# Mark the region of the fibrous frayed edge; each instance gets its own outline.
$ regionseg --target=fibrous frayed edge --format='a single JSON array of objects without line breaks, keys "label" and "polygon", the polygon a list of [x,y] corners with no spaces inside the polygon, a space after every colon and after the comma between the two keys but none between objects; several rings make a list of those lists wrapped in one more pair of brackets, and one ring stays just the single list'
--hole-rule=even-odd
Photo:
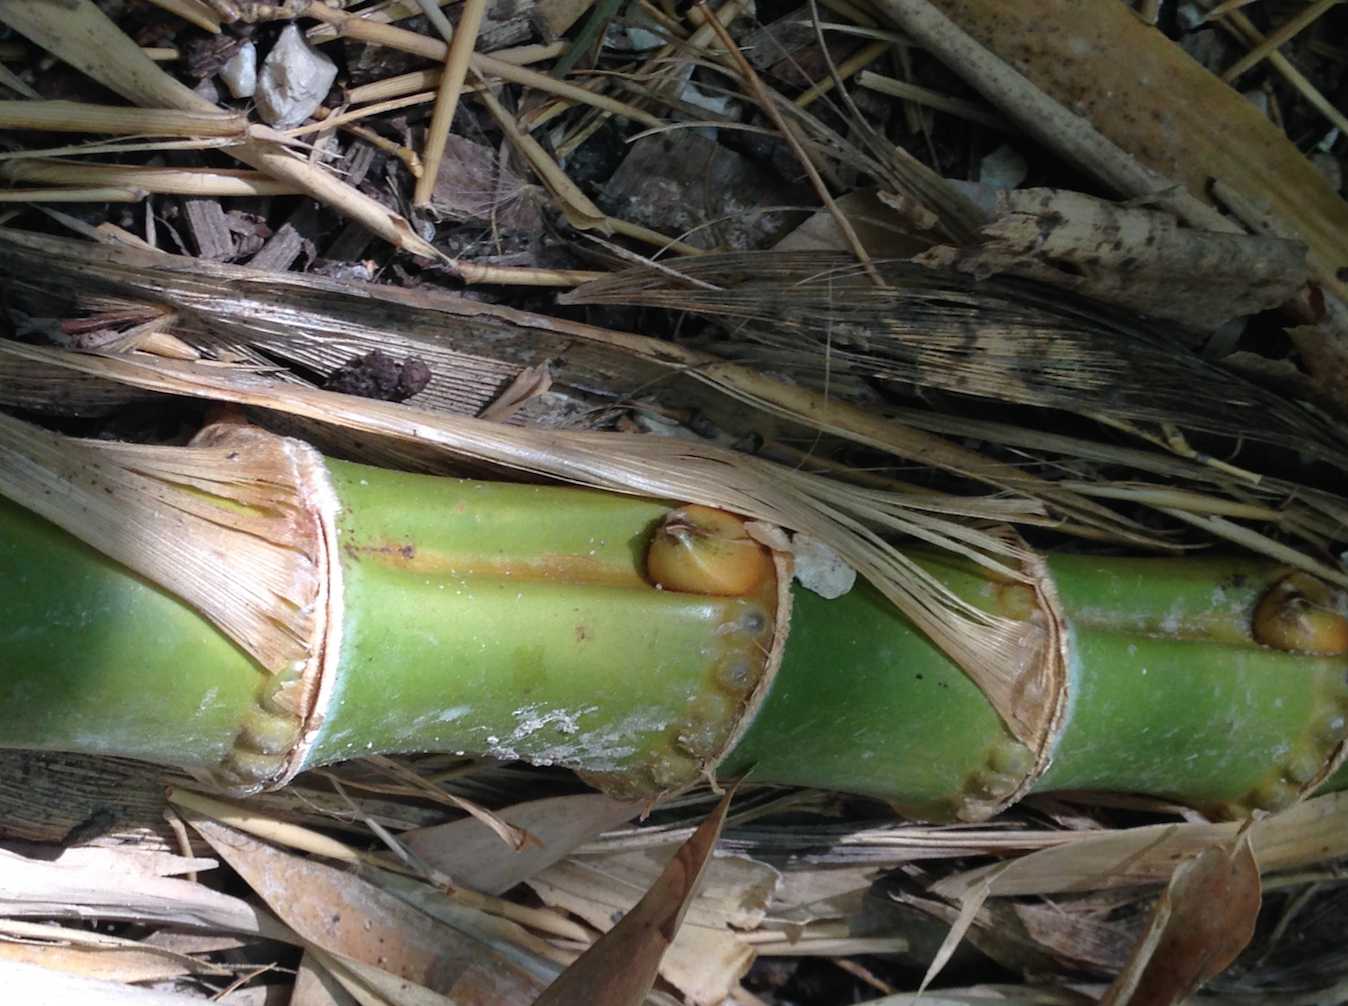
[{"label": "fibrous frayed edge", "polygon": [[300,755],[324,696],[325,664],[337,648],[326,645],[334,600],[336,500],[321,456],[308,445],[239,423],[223,422],[207,427],[188,447],[129,444],[67,438],[0,413],[0,492],[188,604],[244,650],[274,682],[261,688],[261,707],[251,715],[294,720],[298,741],[288,752],[249,749],[249,723],[244,723],[217,780],[252,790],[290,778],[304,760]]}]

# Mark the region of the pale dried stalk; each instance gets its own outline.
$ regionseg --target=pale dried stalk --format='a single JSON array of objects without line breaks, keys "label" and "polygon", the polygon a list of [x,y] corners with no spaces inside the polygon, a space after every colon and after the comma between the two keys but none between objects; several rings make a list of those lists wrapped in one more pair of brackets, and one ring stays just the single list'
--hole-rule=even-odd
[{"label": "pale dried stalk", "polygon": [[1315,0],[1268,35],[1222,74],[1222,79],[1230,84],[1312,24],[1343,0]]},{"label": "pale dried stalk", "polygon": [[381,102],[413,94],[429,93],[432,100],[441,75],[440,70],[429,69],[414,71],[344,90],[343,104],[348,106],[361,105],[372,102]]},{"label": "pale dried stalk", "polygon": [[143,239],[119,226],[105,221],[94,228],[96,238],[105,243],[118,243],[127,245],[145,251],[156,252],[160,250]]},{"label": "pale dried stalk", "polygon": [[[385,0],[385,2],[369,4],[361,8],[358,13],[360,17],[371,22],[387,24],[411,18],[421,14],[431,19],[430,11],[433,7],[438,13],[440,8],[448,5],[453,0]],[[338,39],[340,34],[330,25],[323,24],[310,28],[306,33],[306,37],[312,44],[322,44]],[[452,30],[441,32],[447,42],[452,34]]]},{"label": "pale dried stalk", "polygon": [[927,88],[905,82],[870,71],[864,71],[856,78],[859,86],[977,123],[1002,132],[1008,131],[1011,127],[1006,118],[996,115],[986,106],[945,95]]},{"label": "pale dried stalk", "polygon": [[44,203],[59,202],[79,203],[98,202],[131,203],[141,202],[149,194],[145,189],[118,187],[94,187],[90,188],[63,187],[55,188],[0,189],[0,203]]},{"label": "pale dried stalk", "polygon": [[[347,89],[344,93],[344,103],[353,105],[382,100],[437,88],[442,70],[431,68],[414,71]],[[564,42],[551,45],[530,45],[499,51],[492,54],[493,58],[523,66],[552,59],[566,50]],[[477,91],[477,85],[467,85],[465,91]]]},{"label": "pale dried stalk", "polygon": [[[693,50],[709,50],[712,42],[718,39],[718,28],[711,22],[715,21],[721,28],[728,29],[750,6],[746,0],[726,0],[715,10],[714,17],[710,16],[704,3],[689,8],[687,15],[688,20],[698,26],[687,39],[682,48]],[[663,59],[678,52],[681,47],[670,45],[658,50],[655,60]],[[681,75],[676,67],[667,72],[669,76],[677,78]],[[715,58],[713,53],[706,54]]]},{"label": "pale dried stalk", "polygon": [[[9,25],[51,53],[139,106],[219,114],[217,107],[165,73],[90,0],[36,0],[5,5],[2,16]],[[231,155],[347,215],[392,244],[415,255],[433,259],[442,258],[436,250],[413,231],[407,221],[358,190],[275,143],[255,139],[230,149]]]},{"label": "pale dried stalk", "polygon": [[[548,76],[482,53],[473,53],[469,65],[480,77],[494,77],[572,99],[651,126],[661,125],[663,121],[634,107]],[[377,24],[315,2],[304,11],[305,15],[335,26],[342,35],[395,48],[443,62],[448,54],[448,44],[423,35],[386,25]]]},{"label": "pale dried stalk", "polygon": [[483,88],[477,95],[491,113],[508,139],[526,158],[558,202],[560,208],[571,225],[581,230],[594,229],[609,232],[617,232],[653,245],[663,250],[671,249],[686,255],[700,255],[703,250],[640,225],[606,216],[571,180],[531,134],[521,130],[488,88]]},{"label": "pale dried stalk", "polygon": [[[41,947],[61,948],[70,947],[87,948],[107,953],[110,959],[116,959],[119,950],[131,956],[160,961],[175,968],[181,974],[208,974],[220,976],[233,976],[233,969],[200,960],[183,953],[137,940],[73,927],[6,919],[0,922],[0,934]],[[186,875],[188,880],[196,882],[196,871],[189,871]]]},{"label": "pale dried stalk", "polygon": [[[453,26],[441,10],[440,0],[417,0],[421,12],[446,43],[451,43],[454,33]],[[365,10],[360,14],[365,17]],[[391,19],[383,18],[386,22]]]},{"label": "pale dried stalk", "polygon": [[1244,502],[1183,489],[1156,486],[1143,483],[1117,483],[1105,484],[1081,481],[1065,481],[1060,484],[1084,495],[1097,498],[1131,501],[1157,507],[1168,507],[1193,513],[1202,513],[1275,523],[1279,522],[1281,516],[1278,510],[1261,504]]},{"label": "pale dried stalk", "polygon": [[218,14],[207,4],[199,0],[149,0],[155,5],[186,20],[190,23],[213,34],[219,34],[221,30]]},{"label": "pale dried stalk", "polygon": [[568,136],[556,145],[558,156],[564,158],[570,158],[575,152],[581,146],[603,127],[609,117],[605,115],[594,115],[586,122],[579,123],[577,128]]},{"label": "pale dried stalk", "polygon": [[603,225],[605,215],[570,179],[532,136],[519,129],[514,119],[495,97],[489,87],[482,87],[478,96],[506,137],[524,157],[556,198],[562,211],[573,226],[584,229]]},{"label": "pale dried stalk", "polygon": [[388,139],[368,128],[357,125],[343,125],[339,127],[349,134],[357,137],[374,147],[402,161],[413,178],[421,178],[423,171],[420,159],[414,150]]},{"label": "pale dried stalk", "polygon": [[82,186],[121,186],[146,192],[205,197],[288,195],[304,191],[301,187],[280,181],[263,173],[233,169],[197,169],[20,159],[0,162],[0,178],[7,181]]},{"label": "pale dried stalk", "polygon": [[[1288,59],[1275,49],[1266,53],[1267,62],[1296,89],[1308,103],[1318,111],[1336,127],[1348,133],[1348,118],[1321,93]],[[1232,11],[1223,16],[1221,23],[1248,44],[1259,46],[1267,40],[1250,19],[1241,11]]]},{"label": "pale dried stalk", "polygon": [[1227,540],[1259,554],[1268,556],[1340,586],[1348,587],[1348,573],[1322,562],[1317,561],[1300,550],[1287,546],[1256,531],[1212,513],[1196,515],[1179,507],[1157,507],[1162,512],[1204,530],[1215,537]]},{"label": "pale dried stalk", "polygon": [[206,139],[160,140],[137,142],[132,139],[121,141],[92,142],[84,141],[52,147],[11,150],[0,154],[0,161],[16,161],[34,159],[61,159],[71,157],[84,157],[96,154],[120,155],[137,151],[198,150],[225,148],[237,144],[236,140],[224,137]]},{"label": "pale dried stalk", "polygon": [[372,755],[367,761],[395,779],[405,783],[411,791],[422,798],[441,803],[465,812],[489,829],[508,847],[516,851],[524,850],[535,839],[525,830],[511,825],[497,814],[474,802],[442,788],[435,782],[406,765],[386,755]]},{"label": "pale dried stalk", "polygon": [[1078,165],[1084,167],[1121,195],[1131,198],[1145,198],[1168,209],[1192,226],[1218,231],[1239,232],[1239,228],[1191,194],[1175,190],[1172,182],[1147,168],[1080,117],[1040,90],[1030,80],[978,43],[927,0],[875,0],[885,14],[946,65],[955,68],[963,78],[1029,134]]},{"label": "pale dried stalk", "polygon": [[832,91],[836,86],[839,79],[845,81],[888,52],[893,47],[889,41],[876,41],[869,44],[837,66],[837,79],[831,75],[813,85],[794,99],[794,103],[801,108],[807,107],[822,96]]},{"label": "pale dried stalk", "polygon": [[358,109],[336,114],[326,115],[318,121],[286,130],[285,135],[289,138],[297,138],[308,134],[345,126],[371,116],[431,102],[435,100],[435,92],[428,91],[363,106]]},{"label": "pale dried stalk", "polygon": [[[576,103],[565,99],[558,99],[539,106],[522,114],[520,118],[522,127],[532,132],[541,128],[559,117],[572,108],[576,107]],[[608,79],[604,77],[599,77],[578,85],[590,90],[599,90],[607,85]],[[602,124],[611,117],[606,113],[602,113],[595,119]],[[557,151],[564,156],[569,156],[569,151],[564,151],[560,145]]]},{"label": "pale dried stalk", "polygon": [[424,207],[428,205],[438,177],[446,141],[451,127],[485,10],[486,0],[465,0],[458,30],[450,41],[444,67],[440,78],[435,108],[428,131],[422,159],[424,172],[416,184],[413,201],[414,205]]},{"label": "pale dried stalk", "polygon": [[[673,60],[682,52],[704,50],[715,37],[713,29],[697,7],[688,10],[688,18],[701,26],[685,38],[683,29],[674,30],[669,19],[662,14],[657,19],[682,43],[666,45],[645,57],[645,65],[657,68],[644,75],[646,90],[653,94],[676,89],[682,79],[681,64]],[[575,102],[563,99],[539,108],[525,118],[526,125],[532,132],[574,107]],[[722,25],[729,25],[744,12],[747,6],[746,0],[727,0],[716,10],[716,17]],[[589,91],[604,87],[608,80],[602,77],[582,86]],[[607,114],[586,126],[585,136],[602,127]],[[569,154],[578,140],[574,136],[559,152]],[[714,60],[717,55],[703,51],[701,55]]]},{"label": "pale dried stalk", "polygon": [[42,96],[6,66],[0,63],[0,84],[5,86],[28,99],[41,100]]},{"label": "pale dried stalk", "polygon": [[[89,0],[39,0],[33,3],[12,5],[4,9],[4,20],[53,54],[137,104],[217,114],[220,110],[162,71]],[[231,154],[272,177],[276,192],[304,192],[356,221],[391,244],[419,257],[444,260],[444,256],[412,230],[409,222],[370,197],[276,143],[257,138],[230,148]],[[575,273],[559,270],[520,270],[455,261],[451,264],[466,282],[511,283],[520,285],[573,286],[594,276],[590,273]]]},{"label": "pale dried stalk", "polygon": [[1210,22],[1230,12],[1260,1],[1258,0],[1219,0],[1199,23]]},{"label": "pale dried stalk", "polygon": [[671,238],[651,228],[616,217],[604,216],[604,223],[614,232],[656,247],[662,252],[673,251],[684,256],[694,256],[706,254],[705,250],[676,238]]},{"label": "pale dried stalk", "polygon": [[47,101],[0,101],[0,129],[19,129],[124,135],[245,138],[250,126],[246,115],[218,110],[211,112],[178,111],[167,109],[141,109],[57,100]]},{"label": "pale dried stalk", "polygon": [[858,25],[875,27],[878,22],[873,16],[847,0],[820,0],[820,5],[846,17]]}]

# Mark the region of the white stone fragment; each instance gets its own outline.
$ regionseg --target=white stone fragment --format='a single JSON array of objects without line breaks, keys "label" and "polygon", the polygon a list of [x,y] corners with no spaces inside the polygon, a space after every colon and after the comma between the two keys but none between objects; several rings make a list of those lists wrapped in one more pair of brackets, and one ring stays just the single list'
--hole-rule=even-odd
[{"label": "white stone fragment", "polygon": [[1024,157],[1012,147],[1003,144],[985,156],[980,160],[979,181],[983,184],[1002,189],[1015,189],[1024,181],[1028,174],[1028,166]]},{"label": "white stone fragment", "polygon": [[666,44],[667,40],[664,36],[640,27],[633,26],[625,29],[631,51],[647,51],[659,48]]},{"label": "white stone fragment", "polygon": [[705,109],[720,117],[728,116],[733,100],[730,96],[722,94],[713,94],[702,90],[695,84],[689,81],[684,86],[679,96],[680,100],[688,104]]},{"label": "white stone fragment", "polygon": [[221,99],[220,89],[216,80],[212,77],[203,77],[193,88],[193,93],[213,104],[218,104]]},{"label": "white stone fragment", "polygon": [[1177,12],[1178,20],[1184,29],[1190,31],[1200,28],[1206,23],[1207,13],[1199,4],[1192,2],[1180,3]]},{"label": "white stone fragment", "polygon": [[[723,118],[729,117],[732,100],[729,96],[710,94],[702,90],[689,80],[684,85],[679,95],[679,99],[686,104],[705,109],[711,113],[710,117]],[[715,126],[696,127],[695,132],[713,140],[717,139],[718,131]]]},{"label": "white stone fragment", "polygon": [[337,67],[327,56],[308,45],[298,27],[292,24],[286,27],[264,62],[257,84],[257,108],[260,116],[267,124],[280,129],[293,128],[308,119],[321,103],[336,77]]},{"label": "white stone fragment", "polygon": [[833,548],[823,542],[801,533],[792,536],[792,547],[795,563],[795,578],[804,587],[827,599],[835,599],[848,593],[855,584],[857,574]]},{"label": "white stone fragment", "polygon": [[220,70],[220,77],[234,98],[245,98],[254,96],[257,83],[257,65],[256,48],[253,42],[246,40]]}]

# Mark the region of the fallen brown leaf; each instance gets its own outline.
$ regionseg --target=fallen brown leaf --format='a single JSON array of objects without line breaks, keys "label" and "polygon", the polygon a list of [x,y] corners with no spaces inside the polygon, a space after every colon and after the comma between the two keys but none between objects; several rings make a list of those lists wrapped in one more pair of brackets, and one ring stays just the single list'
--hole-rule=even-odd
[{"label": "fallen brown leaf", "polygon": [[306,950],[300,962],[290,1000],[290,1006],[359,1006],[358,1001],[349,993],[335,976],[324,967],[314,951]]},{"label": "fallen brown leaf", "polygon": [[493,895],[500,894],[569,854],[575,847],[602,832],[636,816],[642,807],[639,803],[617,801],[596,793],[547,798],[502,809],[498,815],[538,840],[518,850],[501,841],[500,837],[477,819],[467,818],[402,833],[398,838],[423,861],[477,891]]},{"label": "fallen brown leaf", "polygon": [[1177,866],[1170,883],[1158,902],[1147,932],[1138,943],[1129,962],[1102,1001],[1101,1006],[1169,1006],[1182,1000],[1229,966],[1253,936],[1261,899],[1260,876],[1247,831],[1228,844],[1210,847]]},{"label": "fallen brown leaf", "polygon": [[282,851],[193,812],[187,820],[270,907],[306,941],[326,953],[378,968],[398,978],[444,994],[477,976],[490,980],[496,987],[495,996],[472,1001],[491,1002],[528,1001],[537,991],[537,982],[512,963],[362,879],[331,866]]},{"label": "fallen brown leaf", "polygon": [[635,1006],[643,1001],[656,977],[661,959],[674,939],[717,842],[736,788],[731,786],[719,804],[677,852],[651,889],[622,920],[592,945],[561,977],[549,986],[534,1006]]},{"label": "fallen brown leaf", "polygon": [[[754,932],[764,921],[782,874],[768,864],[741,855],[715,856],[707,866],[674,941],[662,957],[657,971],[662,980],[677,989],[691,1006],[720,1006],[734,991],[758,954],[755,948],[732,934]],[[608,932],[654,885],[671,858],[673,846],[571,856],[526,880],[527,885],[553,910],[562,910],[586,921],[601,933]]]}]

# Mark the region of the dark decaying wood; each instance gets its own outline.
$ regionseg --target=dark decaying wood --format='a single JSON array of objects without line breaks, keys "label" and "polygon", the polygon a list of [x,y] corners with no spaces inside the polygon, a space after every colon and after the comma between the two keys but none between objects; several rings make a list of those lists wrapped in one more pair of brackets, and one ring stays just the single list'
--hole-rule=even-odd
[{"label": "dark decaying wood", "polygon": [[7,842],[116,845],[131,844],[143,849],[178,851],[178,842],[162,814],[165,808],[163,769],[133,761],[57,753],[0,750],[0,840]]}]

